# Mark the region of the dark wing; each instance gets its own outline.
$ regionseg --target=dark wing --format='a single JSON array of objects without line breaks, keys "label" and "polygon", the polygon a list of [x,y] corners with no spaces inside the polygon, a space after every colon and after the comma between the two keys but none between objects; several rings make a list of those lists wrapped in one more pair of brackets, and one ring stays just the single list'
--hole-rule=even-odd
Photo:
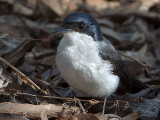
[{"label": "dark wing", "polygon": [[115,49],[111,43],[104,37],[102,41],[100,41],[100,45],[99,49],[100,51],[99,53],[103,60],[108,60],[113,64],[114,68],[113,73],[119,76],[120,78],[121,83],[125,86],[128,92],[132,93],[136,93],[146,88],[148,88],[148,86],[144,84],[144,83],[140,81],[135,77],[131,75],[126,66],[121,59],[117,53]]}]

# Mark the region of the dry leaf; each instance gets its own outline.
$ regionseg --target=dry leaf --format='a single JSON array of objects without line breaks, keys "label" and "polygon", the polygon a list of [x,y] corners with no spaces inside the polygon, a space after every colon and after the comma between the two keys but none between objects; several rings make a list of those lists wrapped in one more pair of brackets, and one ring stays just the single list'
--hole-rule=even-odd
[{"label": "dry leaf", "polygon": [[93,7],[97,10],[99,11],[107,8],[114,8],[119,6],[120,4],[120,3],[115,1],[111,1],[107,2],[106,0],[86,0],[86,2],[89,6]]},{"label": "dry leaf", "polygon": [[135,112],[133,113],[132,113],[122,118],[121,120],[138,120],[136,119],[140,118],[141,113],[139,112]]},{"label": "dry leaf", "polygon": [[62,16],[66,11],[70,12],[68,11],[73,11],[77,9],[78,8],[78,4],[79,4],[83,1],[81,0],[73,0],[75,1],[71,0],[42,0],[43,4],[44,3],[52,9],[57,15]]},{"label": "dry leaf", "polygon": [[141,5],[139,9],[141,10],[139,11],[148,11],[152,5],[153,6],[155,4],[160,2],[159,0],[139,0],[141,3]]},{"label": "dry leaf", "polygon": [[98,114],[97,116],[99,120],[120,120],[121,118],[119,116],[112,114]]},{"label": "dry leaf", "polygon": [[9,82],[8,77],[3,73],[3,69],[0,65],[0,90],[5,88],[8,84]]},{"label": "dry leaf", "polygon": [[75,116],[79,119],[77,120],[99,120],[96,116],[96,115],[88,113],[86,114],[79,114]]},{"label": "dry leaf", "polygon": [[109,28],[105,27],[101,27],[102,33],[107,36],[109,36],[117,40],[118,41],[123,41],[124,39],[117,33],[113,30]]}]

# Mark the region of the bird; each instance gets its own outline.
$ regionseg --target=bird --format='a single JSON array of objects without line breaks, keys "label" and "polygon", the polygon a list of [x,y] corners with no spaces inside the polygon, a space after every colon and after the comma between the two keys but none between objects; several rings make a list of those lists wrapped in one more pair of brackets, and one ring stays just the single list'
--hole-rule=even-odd
[{"label": "bird", "polygon": [[82,92],[92,97],[103,97],[107,98],[112,94],[118,91],[122,91],[122,89],[130,93],[136,93],[144,89],[148,88],[148,86],[142,82],[136,77],[131,75],[127,68],[125,64],[121,59],[117,51],[108,39],[104,37],[101,30],[99,25],[93,16],[87,13],[78,11],[69,14],[64,20],[61,26],[55,29],[54,29],[53,33],[59,33],[63,34],[63,37],[58,45],[56,57],[55,59],[57,68],[66,82],[73,88]]}]

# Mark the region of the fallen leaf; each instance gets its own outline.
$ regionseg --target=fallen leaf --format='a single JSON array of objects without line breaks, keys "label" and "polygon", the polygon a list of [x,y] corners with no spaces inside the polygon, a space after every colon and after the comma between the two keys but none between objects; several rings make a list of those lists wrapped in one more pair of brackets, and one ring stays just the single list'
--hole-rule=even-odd
[{"label": "fallen leaf", "polygon": [[141,113],[139,112],[135,112],[133,113],[132,113],[122,118],[121,120],[138,120],[136,119],[140,118]]},{"label": "fallen leaf", "polygon": [[73,0],[75,1],[69,0],[42,0],[42,2],[52,9],[57,15],[62,16],[66,11],[70,12],[68,11],[73,11],[77,9],[78,8],[78,4],[79,4],[83,1],[81,0]]},{"label": "fallen leaf", "polygon": [[86,2],[89,6],[93,7],[97,10],[99,11],[107,8],[115,8],[119,6],[120,4],[120,3],[116,1],[112,1],[100,0],[86,0]]},{"label": "fallen leaf", "polygon": [[122,119],[118,116],[114,114],[98,114],[95,116],[97,116],[99,120],[119,120]]}]

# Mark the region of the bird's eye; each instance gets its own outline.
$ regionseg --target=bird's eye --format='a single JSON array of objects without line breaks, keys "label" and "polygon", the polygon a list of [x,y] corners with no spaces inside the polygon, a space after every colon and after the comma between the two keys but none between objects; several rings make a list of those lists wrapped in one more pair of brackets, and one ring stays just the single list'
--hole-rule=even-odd
[{"label": "bird's eye", "polygon": [[85,24],[83,23],[79,23],[79,29],[84,29],[85,28]]}]

